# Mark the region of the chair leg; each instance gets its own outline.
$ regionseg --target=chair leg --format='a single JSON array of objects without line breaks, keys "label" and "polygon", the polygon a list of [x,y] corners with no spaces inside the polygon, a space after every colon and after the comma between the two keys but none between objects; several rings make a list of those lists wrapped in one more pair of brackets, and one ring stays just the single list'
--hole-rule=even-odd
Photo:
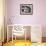
[{"label": "chair leg", "polygon": [[3,41],[1,45],[2,46],[3,46]]},{"label": "chair leg", "polygon": [[16,41],[16,35],[15,37],[15,43]]}]

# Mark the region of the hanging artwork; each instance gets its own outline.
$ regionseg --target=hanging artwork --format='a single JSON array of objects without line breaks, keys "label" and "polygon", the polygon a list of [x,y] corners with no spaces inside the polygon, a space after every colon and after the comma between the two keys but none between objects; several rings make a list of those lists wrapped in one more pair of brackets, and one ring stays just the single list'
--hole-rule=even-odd
[{"label": "hanging artwork", "polygon": [[33,13],[33,5],[31,4],[20,4],[20,14],[23,15],[32,15]]}]

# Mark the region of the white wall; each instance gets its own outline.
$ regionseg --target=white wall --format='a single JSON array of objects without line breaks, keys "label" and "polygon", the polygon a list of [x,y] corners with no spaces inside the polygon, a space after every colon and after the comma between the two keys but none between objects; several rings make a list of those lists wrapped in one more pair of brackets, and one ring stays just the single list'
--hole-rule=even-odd
[{"label": "white wall", "polygon": [[[44,36],[46,36],[46,32],[45,34],[46,30],[46,0],[7,0],[7,9],[8,7],[7,12],[8,18],[7,16],[8,20],[8,24],[11,24],[12,21],[12,25],[13,23],[16,24],[38,24],[42,25],[43,35]],[[20,4],[33,4],[33,15],[20,15]],[[10,17],[11,21],[11,23],[10,21],[8,17]]]}]

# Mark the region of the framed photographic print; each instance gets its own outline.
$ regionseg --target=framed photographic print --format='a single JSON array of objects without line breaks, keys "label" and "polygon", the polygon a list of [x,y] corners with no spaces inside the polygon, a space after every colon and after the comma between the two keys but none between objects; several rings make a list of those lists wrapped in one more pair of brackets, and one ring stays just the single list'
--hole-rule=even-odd
[{"label": "framed photographic print", "polygon": [[20,4],[20,15],[32,15],[33,13],[33,5],[31,4]]}]

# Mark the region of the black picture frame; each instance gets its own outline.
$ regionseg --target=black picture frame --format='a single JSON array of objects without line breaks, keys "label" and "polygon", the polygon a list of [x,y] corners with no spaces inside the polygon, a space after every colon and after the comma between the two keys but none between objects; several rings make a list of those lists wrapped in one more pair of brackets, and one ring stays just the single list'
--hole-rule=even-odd
[{"label": "black picture frame", "polygon": [[20,15],[32,15],[33,13],[33,4],[20,4]]}]

